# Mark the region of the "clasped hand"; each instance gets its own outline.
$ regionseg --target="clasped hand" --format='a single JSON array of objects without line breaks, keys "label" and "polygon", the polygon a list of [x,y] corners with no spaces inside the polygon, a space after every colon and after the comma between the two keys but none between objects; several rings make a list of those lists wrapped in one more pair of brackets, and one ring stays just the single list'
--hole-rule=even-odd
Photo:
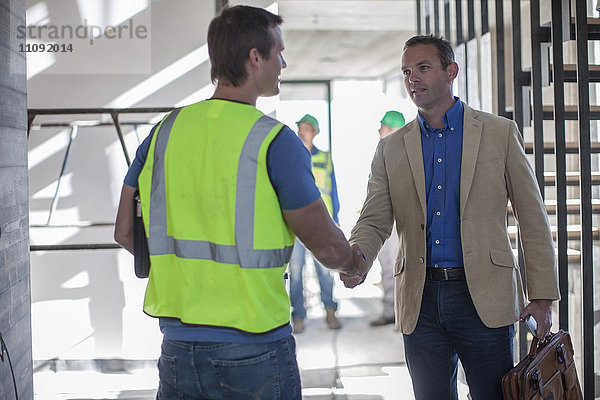
[{"label": "clasped hand", "polygon": [[368,270],[365,258],[363,254],[357,244],[352,244],[352,269],[339,273],[341,279],[345,287],[349,288],[353,288],[363,283],[366,277]]},{"label": "clasped hand", "polygon": [[538,339],[542,339],[546,337],[550,331],[552,323],[552,300],[535,299],[531,301],[523,310],[520,315],[521,320],[524,321],[527,316],[530,315],[536,320],[537,324],[536,336]]}]

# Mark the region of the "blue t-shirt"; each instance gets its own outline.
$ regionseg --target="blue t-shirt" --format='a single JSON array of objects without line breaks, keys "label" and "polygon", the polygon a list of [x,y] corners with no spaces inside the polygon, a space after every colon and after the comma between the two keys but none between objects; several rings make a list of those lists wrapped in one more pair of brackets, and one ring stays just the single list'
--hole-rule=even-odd
[{"label": "blue t-shirt", "polygon": [[[315,183],[311,170],[311,155],[297,135],[288,127],[284,126],[270,144],[267,154],[267,170],[282,209],[289,210],[301,208],[310,204],[320,197],[320,193]],[[222,342],[257,343],[274,341],[287,337],[293,332],[290,323],[266,333],[254,334],[230,328],[185,324],[177,319],[169,318],[160,318],[160,328],[166,340],[174,340],[204,342]],[[124,184],[138,188],[138,178],[146,159],[152,137],[156,129],[155,125],[148,136],[140,145],[136,151],[136,155],[124,179]]]}]

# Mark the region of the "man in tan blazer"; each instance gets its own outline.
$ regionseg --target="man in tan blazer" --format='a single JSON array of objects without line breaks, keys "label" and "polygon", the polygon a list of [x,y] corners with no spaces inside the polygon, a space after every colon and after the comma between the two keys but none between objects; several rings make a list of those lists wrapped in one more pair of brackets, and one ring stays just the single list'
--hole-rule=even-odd
[{"label": "man in tan blazer", "polygon": [[[406,358],[417,400],[457,399],[456,375],[458,358],[464,367],[471,397],[476,400],[502,399],[501,378],[513,365],[514,322],[531,315],[538,321],[537,336],[542,338],[551,330],[551,302],[559,298],[554,250],[546,211],[531,167],[525,155],[521,136],[514,122],[473,109],[452,95],[452,84],[458,73],[453,51],[448,42],[436,36],[416,36],[406,42],[402,58],[402,68],[407,92],[419,110],[419,117],[379,142],[373,161],[367,196],[358,221],[352,232],[350,242],[358,245],[370,266],[389,235],[395,222],[400,244],[394,270],[396,305],[396,328],[403,333]],[[519,224],[525,262],[527,305],[518,267],[512,252],[507,232],[506,212],[509,199]],[[345,285],[352,287],[360,282],[342,275]]]}]

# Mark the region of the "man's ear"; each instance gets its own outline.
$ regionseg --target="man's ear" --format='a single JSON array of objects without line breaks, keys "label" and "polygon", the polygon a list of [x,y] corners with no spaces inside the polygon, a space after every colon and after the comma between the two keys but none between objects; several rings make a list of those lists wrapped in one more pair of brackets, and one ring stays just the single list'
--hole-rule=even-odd
[{"label": "man's ear", "polygon": [[256,48],[252,48],[249,53],[249,60],[251,65],[257,68],[259,68],[262,66],[262,62],[263,58],[262,57]]},{"label": "man's ear", "polygon": [[446,70],[448,72],[449,80],[449,81],[453,81],[457,76],[459,71],[459,67],[457,63],[455,62],[453,62],[449,64]]}]

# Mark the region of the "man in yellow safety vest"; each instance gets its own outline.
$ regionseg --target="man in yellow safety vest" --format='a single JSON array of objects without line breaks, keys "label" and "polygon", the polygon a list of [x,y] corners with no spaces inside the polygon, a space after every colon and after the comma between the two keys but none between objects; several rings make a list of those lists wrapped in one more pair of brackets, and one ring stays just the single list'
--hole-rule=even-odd
[{"label": "man in yellow safety vest", "polygon": [[[339,205],[336,181],[330,152],[320,150],[314,144],[314,138],[320,131],[318,120],[310,114],[306,114],[297,122],[298,130],[298,135],[311,155],[312,172],[317,186],[329,213],[335,222],[339,223],[338,217]],[[306,247],[297,237],[289,265],[290,273],[290,297],[292,308],[292,321],[295,334],[304,332],[307,313],[304,294],[303,274],[306,258]],[[334,280],[329,270],[323,267],[316,258],[312,257],[320,289],[320,298],[326,312],[325,321],[329,329],[341,329],[341,324],[335,314],[338,305],[333,298],[333,290]]]},{"label": "man in yellow safety vest", "polygon": [[157,399],[184,398],[210,399],[253,397],[301,400],[301,388],[290,321],[290,305],[283,279],[297,235],[323,264],[351,276],[363,276],[365,267],[363,254],[352,248],[331,218],[311,175],[309,155],[296,135],[286,126],[255,108],[257,97],[278,95],[281,70],[286,67],[280,17],[260,8],[238,6],[225,9],[210,23],[207,40],[211,66],[211,78],[217,85],[212,98],[172,111],[157,125],[138,149],[136,157],[125,178],[115,224],[115,240],[131,252],[133,248],[133,197],[139,191],[151,265],[144,303],[144,313],[158,318],[164,337],[158,366],[160,380]]}]

